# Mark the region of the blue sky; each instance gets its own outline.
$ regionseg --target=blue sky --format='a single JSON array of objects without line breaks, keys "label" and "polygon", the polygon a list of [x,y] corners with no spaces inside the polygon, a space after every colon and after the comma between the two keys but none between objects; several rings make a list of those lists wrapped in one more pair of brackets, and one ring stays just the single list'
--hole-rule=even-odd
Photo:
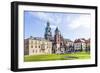
[{"label": "blue sky", "polygon": [[47,21],[49,21],[51,29],[52,29],[52,35],[54,35],[54,30],[55,32],[56,27],[58,27],[63,37],[69,39],[73,40],[79,38],[90,38],[90,23],[91,25],[90,20],[90,16],[91,16],[90,14],[86,14],[82,13],[81,14],[77,13],[62,13],[58,12],[60,13],[54,12],[40,12],[28,11],[24,11],[24,37],[27,38],[31,36],[36,37],[44,37],[44,34]]}]

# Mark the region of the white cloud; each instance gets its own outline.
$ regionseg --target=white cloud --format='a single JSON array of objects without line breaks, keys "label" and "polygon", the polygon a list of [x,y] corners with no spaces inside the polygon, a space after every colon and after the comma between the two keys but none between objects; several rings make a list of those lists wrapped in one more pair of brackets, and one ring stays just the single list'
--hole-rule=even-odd
[{"label": "white cloud", "polygon": [[69,25],[70,28],[75,29],[79,28],[81,25],[81,27],[90,28],[90,15],[80,15],[80,16],[73,20],[71,22]]},{"label": "white cloud", "polygon": [[[51,28],[55,29],[57,27],[64,25],[66,25],[67,24],[67,27],[68,26],[72,29],[76,29],[80,27],[81,25],[81,27],[90,28],[90,15],[85,15],[85,14],[83,15],[79,14],[81,15],[69,14],[65,14],[67,15],[61,14],[58,15],[54,13],[53,14],[42,12],[30,12],[32,15],[40,19],[41,20],[45,21],[49,21],[50,23]],[[46,24],[42,24],[45,26],[46,26]],[[68,25],[67,23],[68,23],[69,23]]]},{"label": "white cloud", "polygon": [[[54,28],[60,26],[58,25],[62,23],[62,18],[63,20],[62,15],[58,15],[54,13],[53,14],[42,12],[31,12],[29,13],[36,17],[40,19],[41,20],[45,21],[49,21],[51,23],[51,27]],[[44,25],[46,25],[45,23]]]},{"label": "white cloud", "polygon": [[54,21],[50,15],[43,12],[31,12],[29,13],[36,17],[40,19],[40,20],[47,21],[54,22]]}]

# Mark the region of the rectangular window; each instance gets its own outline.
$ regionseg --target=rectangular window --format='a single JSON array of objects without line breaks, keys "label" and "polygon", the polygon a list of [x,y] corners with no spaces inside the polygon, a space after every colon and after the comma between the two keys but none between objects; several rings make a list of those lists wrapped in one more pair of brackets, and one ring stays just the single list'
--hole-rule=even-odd
[{"label": "rectangular window", "polygon": [[39,47],[40,49],[40,46]]},{"label": "rectangular window", "polygon": [[31,41],[31,44],[33,44],[33,41]]},{"label": "rectangular window", "polygon": [[31,48],[33,48],[33,45],[31,45]]},{"label": "rectangular window", "polygon": [[34,54],[34,49],[33,52]]}]

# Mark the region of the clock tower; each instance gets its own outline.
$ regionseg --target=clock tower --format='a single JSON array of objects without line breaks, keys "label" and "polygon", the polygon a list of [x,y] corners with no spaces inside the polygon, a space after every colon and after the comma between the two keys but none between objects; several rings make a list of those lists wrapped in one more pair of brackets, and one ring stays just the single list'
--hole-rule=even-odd
[{"label": "clock tower", "polygon": [[46,40],[50,40],[51,42],[52,38],[52,34],[50,26],[50,24],[51,23],[47,22],[47,25],[45,29],[45,35],[44,36]]}]

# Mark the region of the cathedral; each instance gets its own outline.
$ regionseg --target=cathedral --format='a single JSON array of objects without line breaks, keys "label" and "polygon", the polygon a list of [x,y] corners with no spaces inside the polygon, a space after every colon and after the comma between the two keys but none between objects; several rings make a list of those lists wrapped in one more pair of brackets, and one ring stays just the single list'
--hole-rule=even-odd
[{"label": "cathedral", "polygon": [[47,22],[47,25],[45,29],[45,36],[44,34],[45,39],[51,41],[52,43],[52,53],[59,54],[60,53],[64,53],[65,52],[65,48],[66,46],[64,42],[64,40],[57,26],[55,30],[54,36],[52,36],[51,27],[50,29],[50,24],[51,23]]}]

